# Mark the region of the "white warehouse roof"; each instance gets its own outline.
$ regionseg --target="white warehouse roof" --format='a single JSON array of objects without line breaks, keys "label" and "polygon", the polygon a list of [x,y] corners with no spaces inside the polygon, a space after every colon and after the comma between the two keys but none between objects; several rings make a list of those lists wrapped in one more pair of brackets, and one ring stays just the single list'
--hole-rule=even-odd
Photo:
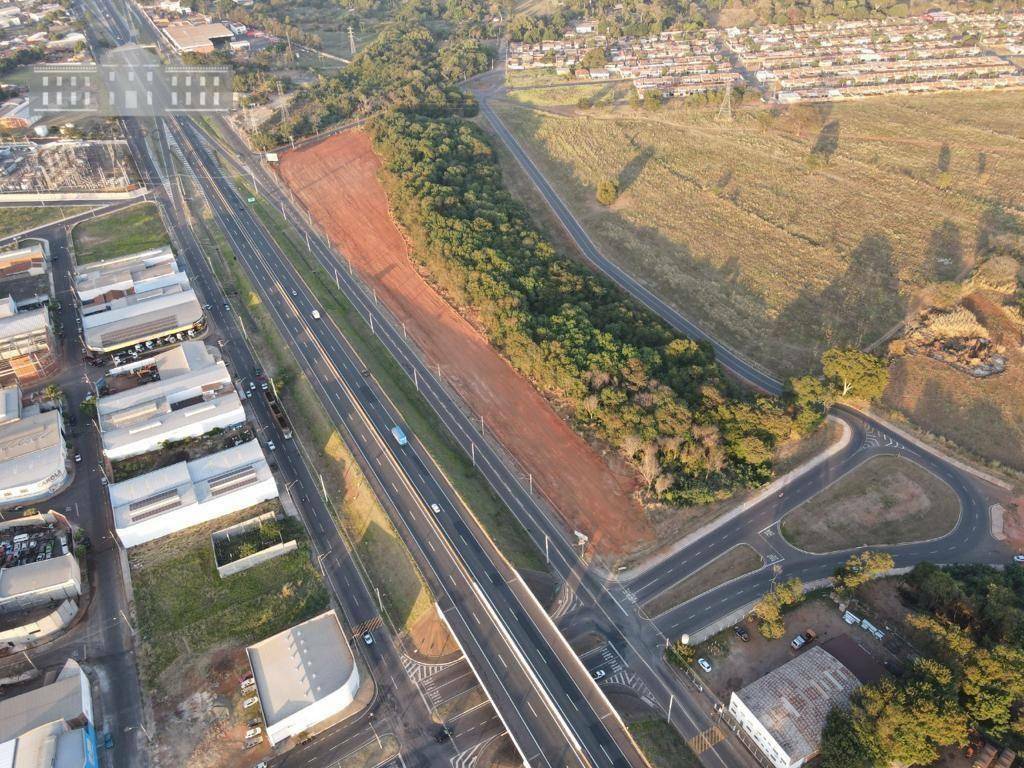
[{"label": "white warehouse roof", "polygon": [[344,632],[334,611],[329,611],[246,648],[252,667],[271,744],[276,744],[309,728],[339,713],[352,703],[360,685],[359,675]]},{"label": "white warehouse roof", "polygon": [[175,464],[108,487],[117,532],[125,547],[131,547],[240,510],[278,496],[277,486],[258,441],[253,441],[190,461]]},{"label": "white warehouse roof", "polygon": [[104,451],[110,459],[118,459],[154,450],[164,441],[199,436],[215,428],[225,428],[245,421],[244,411],[225,364],[201,342],[189,341],[152,359],[139,361],[114,369],[112,373],[131,377],[133,372],[155,365],[160,378],[98,399],[96,405]]}]

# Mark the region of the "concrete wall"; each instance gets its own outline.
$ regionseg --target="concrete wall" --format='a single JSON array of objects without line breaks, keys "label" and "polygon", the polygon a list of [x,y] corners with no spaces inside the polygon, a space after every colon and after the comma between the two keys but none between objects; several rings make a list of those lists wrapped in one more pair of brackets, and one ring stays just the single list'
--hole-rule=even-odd
[{"label": "concrete wall", "polygon": [[136,190],[121,192],[106,192],[48,193],[0,193],[0,202],[7,203],[22,202],[32,204],[37,204],[41,202],[66,202],[71,203],[110,202],[128,200],[145,196],[149,190],[144,187]]},{"label": "concrete wall", "polygon": [[216,544],[220,540],[229,538],[255,529],[266,522],[276,519],[276,513],[268,512],[258,516],[217,531],[211,534],[211,545],[213,549],[217,570],[221,578],[238,573],[297,549],[297,543],[294,539],[273,545],[251,555],[221,565],[217,559]]}]

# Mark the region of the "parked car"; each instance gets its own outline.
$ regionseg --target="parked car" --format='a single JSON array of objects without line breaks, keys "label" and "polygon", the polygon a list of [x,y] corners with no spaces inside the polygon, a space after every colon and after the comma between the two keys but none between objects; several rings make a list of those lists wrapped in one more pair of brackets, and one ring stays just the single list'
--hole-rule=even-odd
[{"label": "parked car", "polygon": [[255,727],[247,729],[245,736],[246,739],[253,739],[257,737],[262,735],[262,729],[259,727]]},{"label": "parked car", "polygon": [[712,669],[712,665],[708,659],[702,657],[697,660],[698,665],[706,672],[710,672]]},{"label": "parked car", "polygon": [[363,642],[368,646],[373,645],[374,641],[371,633],[368,631],[362,635]]},{"label": "parked car", "polygon": [[606,673],[604,669],[598,669],[592,672],[592,676],[594,680],[599,680],[605,677]]},{"label": "parked car", "polygon": [[259,701],[259,696],[253,696],[248,698],[243,701],[243,708],[246,709],[256,705]]},{"label": "parked car", "polygon": [[745,628],[740,625],[736,625],[733,629],[736,635],[744,642],[750,642],[750,634]]},{"label": "parked car", "polygon": [[808,629],[806,632],[794,638],[790,646],[795,650],[799,650],[806,645],[811,642],[816,638],[816,634],[813,629]]}]

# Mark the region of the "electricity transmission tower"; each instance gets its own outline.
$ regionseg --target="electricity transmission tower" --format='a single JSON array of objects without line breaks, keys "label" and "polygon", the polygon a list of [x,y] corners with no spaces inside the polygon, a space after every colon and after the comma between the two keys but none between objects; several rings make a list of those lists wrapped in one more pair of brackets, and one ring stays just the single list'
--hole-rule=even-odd
[{"label": "electricity transmission tower", "polygon": [[727,84],[724,96],[717,115],[716,119],[722,121],[731,121],[733,116],[732,109],[732,84],[731,82]]}]

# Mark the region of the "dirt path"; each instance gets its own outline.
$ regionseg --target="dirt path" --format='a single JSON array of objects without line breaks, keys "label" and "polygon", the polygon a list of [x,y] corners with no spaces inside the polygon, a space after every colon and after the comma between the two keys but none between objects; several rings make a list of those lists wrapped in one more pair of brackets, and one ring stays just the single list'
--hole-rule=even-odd
[{"label": "dirt path", "polygon": [[551,498],[569,527],[587,532],[600,553],[614,557],[649,543],[655,534],[644,512],[631,493],[636,486],[635,474],[623,464],[613,468],[562,420],[543,397],[496,352],[483,337],[430,286],[411,261],[407,243],[390,215],[387,197],[376,175],[380,165],[368,138],[362,131],[349,131],[281,156],[281,176],[364,278],[371,283],[431,362],[439,361],[447,379],[474,411],[484,416],[488,428],[534,478],[535,485]]}]

